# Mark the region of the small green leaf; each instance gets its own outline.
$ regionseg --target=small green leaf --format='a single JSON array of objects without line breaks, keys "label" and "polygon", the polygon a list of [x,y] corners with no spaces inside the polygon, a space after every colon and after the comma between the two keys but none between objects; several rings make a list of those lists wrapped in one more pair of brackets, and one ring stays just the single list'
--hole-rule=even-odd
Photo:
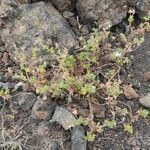
[{"label": "small green leaf", "polygon": [[126,116],[126,115],[130,114],[129,113],[127,108],[123,108],[125,109],[122,109],[122,115]]},{"label": "small green leaf", "polygon": [[78,58],[81,62],[82,61],[90,60],[89,55],[89,53],[87,52],[81,52],[82,53],[79,53]]},{"label": "small green leaf", "polygon": [[120,82],[114,81],[112,85],[112,86],[107,89],[107,94],[111,96],[115,96],[118,97],[121,93],[122,95],[122,92],[120,88]]},{"label": "small green leaf", "polygon": [[129,124],[125,124],[124,127],[124,131],[125,131],[131,134],[133,133],[133,127]]},{"label": "small green leaf", "polygon": [[149,110],[143,109],[139,111],[139,115],[144,118],[147,118],[149,114]]},{"label": "small green leaf", "polygon": [[91,80],[93,81],[96,77],[93,73],[87,73],[85,76],[86,79]]},{"label": "small green leaf", "polygon": [[115,120],[109,121],[110,120],[105,120],[103,124],[103,127],[113,128],[117,127],[115,126],[117,125]]},{"label": "small green leaf", "polygon": [[84,87],[81,88],[80,93],[80,94],[84,95],[89,94],[94,94],[96,91],[96,87],[94,85],[90,84],[85,84]]},{"label": "small green leaf", "polygon": [[73,55],[70,55],[66,56],[64,63],[65,67],[69,69],[71,69],[73,66],[75,62],[75,59]]},{"label": "small green leaf", "polygon": [[94,141],[96,137],[96,135],[95,134],[91,132],[87,132],[87,134],[85,138],[85,140],[86,140],[90,142]]},{"label": "small green leaf", "polygon": [[130,15],[128,19],[129,23],[132,23],[134,20],[134,16],[132,15]]},{"label": "small green leaf", "polygon": [[53,96],[60,96],[61,95],[63,91],[58,87],[57,86],[53,93]]},{"label": "small green leaf", "polygon": [[29,82],[33,84],[37,83],[38,81],[38,79],[34,76],[30,77],[30,78]]},{"label": "small green leaf", "polygon": [[75,124],[78,125],[82,125],[86,126],[90,123],[89,122],[87,119],[80,116],[77,120],[76,118]]}]

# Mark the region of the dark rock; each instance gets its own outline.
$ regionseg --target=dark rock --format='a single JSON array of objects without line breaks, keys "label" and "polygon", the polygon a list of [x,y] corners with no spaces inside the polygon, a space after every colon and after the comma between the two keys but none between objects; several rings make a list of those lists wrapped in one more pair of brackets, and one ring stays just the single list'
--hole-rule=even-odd
[{"label": "dark rock", "polygon": [[70,0],[50,0],[51,3],[58,9],[62,11],[67,10],[70,4],[71,4]]},{"label": "dark rock", "polygon": [[75,126],[75,120],[76,120],[74,116],[66,109],[62,107],[57,106],[54,114],[51,121],[49,122],[56,122],[61,125],[62,125],[65,130],[71,129],[70,128]]},{"label": "dark rock", "polygon": [[5,43],[7,49],[12,55],[14,51],[19,51],[20,53],[20,50],[26,51],[27,55],[30,55],[30,53],[33,48],[38,50],[39,52],[39,58],[45,59],[53,61],[53,59],[52,55],[45,52],[45,47],[47,46],[51,46],[52,40],[53,38],[57,39],[58,44],[62,47],[72,47],[72,46],[77,44],[77,42],[74,34],[70,28],[68,23],[65,20],[55,9],[50,3],[38,2],[40,3],[35,3],[31,4],[21,5],[17,8],[19,15],[14,19],[13,20],[12,24],[11,33],[7,27],[6,30],[2,30],[2,38]]},{"label": "dark rock", "polygon": [[[5,82],[0,82],[0,88],[5,89],[5,90],[12,89],[13,88],[13,84],[12,84],[8,82],[4,83]],[[2,79],[3,79],[3,78],[2,77]]]},{"label": "dark rock", "polygon": [[2,57],[2,52],[0,52],[0,60]]},{"label": "dark rock", "polygon": [[52,150],[59,150],[60,149],[58,143],[55,141],[51,141],[49,145],[49,148],[47,149]]},{"label": "dark rock", "polygon": [[81,99],[79,99],[79,103],[84,107],[82,108],[88,108],[89,105],[87,100],[83,98]]},{"label": "dark rock", "polygon": [[85,131],[84,127],[80,126],[77,126],[73,128],[72,133],[72,137],[71,138],[72,142],[72,146],[71,150],[86,150],[87,148],[86,149],[87,145],[87,141],[84,139],[85,135]]},{"label": "dark rock", "polygon": [[126,6],[127,4],[126,0],[117,1],[115,0],[82,0],[78,0],[77,5],[76,5],[78,13],[80,16],[82,21],[87,21],[85,20],[93,19],[94,21],[98,21],[99,25],[105,27],[109,27],[116,24],[120,23],[126,16],[128,10]]},{"label": "dark rock", "polygon": [[33,109],[32,107],[32,112],[31,117],[35,119],[41,119],[43,118],[38,115],[42,113],[40,112],[45,112],[46,116],[44,119],[48,120],[51,119],[57,105],[57,103],[55,102],[46,101],[40,98],[38,98],[38,99],[34,104]]},{"label": "dark rock", "polygon": [[29,2],[29,0],[18,0],[16,1],[20,4],[25,4]]},{"label": "dark rock", "polygon": [[43,136],[48,135],[49,131],[49,128],[47,124],[43,121],[44,122],[40,122],[37,128],[37,129],[36,133],[41,136]]},{"label": "dark rock", "polygon": [[131,32],[131,28],[127,22],[126,21],[122,21],[124,22],[120,23],[120,26],[122,30],[125,35],[129,35]]},{"label": "dark rock", "polygon": [[76,21],[75,17],[70,17],[68,20],[69,24],[74,27],[77,28],[78,26],[77,19]]},{"label": "dark rock", "polygon": [[143,17],[148,16],[150,15],[150,0],[137,0],[135,5],[137,9],[136,12],[141,19],[143,19]]},{"label": "dark rock", "polygon": [[144,96],[139,99],[140,103],[144,106],[150,108],[150,93],[148,93],[148,94]]},{"label": "dark rock", "polygon": [[81,29],[82,34],[85,35],[89,34],[89,31],[87,26],[85,24]]},{"label": "dark rock", "polygon": [[127,144],[124,144],[124,150],[132,150],[132,146]]},{"label": "dark rock", "polygon": [[27,111],[19,113],[17,117],[21,119],[30,117],[31,113],[31,110]]},{"label": "dark rock", "polygon": [[3,75],[0,74],[0,81],[4,80],[3,79]]},{"label": "dark rock", "polygon": [[29,85],[28,84],[23,82],[20,82],[16,84],[15,85],[13,90],[16,91],[22,89],[20,90],[27,91],[29,89]]},{"label": "dark rock", "polygon": [[13,103],[14,105],[18,105],[23,111],[27,111],[31,109],[33,105],[36,100],[36,95],[34,93],[28,92],[21,92],[23,93],[18,93],[17,95],[12,98]]},{"label": "dark rock", "polygon": [[130,74],[132,78],[132,80],[131,84],[135,85],[135,81],[136,81],[138,88],[139,92],[137,92],[141,95],[145,94],[150,92],[150,86],[149,82],[145,82],[143,78],[143,76],[145,72],[149,72],[150,70],[150,48],[149,50],[150,44],[150,33],[148,32],[145,33],[144,43],[134,51],[130,54],[133,55],[132,60],[132,64],[128,70],[128,74]]},{"label": "dark rock", "polygon": [[2,40],[1,35],[0,37],[0,45],[1,47],[4,43]]},{"label": "dark rock", "polygon": [[72,12],[66,11],[63,13],[63,18],[64,16],[67,20],[68,19],[74,15]]},{"label": "dark rock", "polygon": [[105,106],[101,106],[97,104],[98,105],[95,104],[91,106],[93,106],[93,112],[95,115],[95,117],[100,118],[104,118],[105,116],[106,109]]},{"label": "dark rock", "polygon": [[23,4],[32,3],[43,1],[47,1],[45,0],[16,0],[19,4]]},{"label": "dark rock", "polygon": [[127,0],[128,4],[131,6],[135,6],[135,5],[137,1],[138,0]]},{"label": "dark rock", "polygon": [[136,146],[138,145],[139,147],[141,144],[141,143],[139,139],[134,139],[131,143],[131,145]]}]

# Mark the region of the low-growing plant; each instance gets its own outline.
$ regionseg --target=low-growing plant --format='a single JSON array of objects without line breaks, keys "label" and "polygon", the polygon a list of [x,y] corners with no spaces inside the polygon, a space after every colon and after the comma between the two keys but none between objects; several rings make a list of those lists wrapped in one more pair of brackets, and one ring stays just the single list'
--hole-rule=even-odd
[{"label": "low-growing plant", "polygon": [[[144,42],[143,34],[139,33],[139,29],[132,28],[132,24],[134,20],[134,10],[129,12],[129,16],[128,20],[129,24],[132,29],[130,34],[127,36],[122,33],[113,38],[114,41],[119,39],[120,41],[119,45],[115,46],[108,46],[108,37],[110,33],[110,30],[94,29],[89,39],[84,42],[84,46],[78,49],[74,54],[70,54],[68,50],[64,48],[63,50],[58,48],[54,49],[53,47],[45,47],[45,51],[50,54],[55,56],[54,64],[52,65],[44,61],[38,61],[38,51],[35,49],[32,50],[31,58],[28,58],[28,56],[22,52],[23,53],[16,53],[16,58],[19,62],[20,70],[16,73],[15,78],[27,82],[34,87],[37,94],[44,95],[48,94],[53,97],[65,98],[67,95],[72,101],[72,97],[82,98],[83,96],[89,102],[89,106],[90,112],[89,116],[86,118],[80,116],[76,121],[76,125],[83,125],[88,127],[89,129],[85,138],[88,141],[93,141],[95,138],[97,133],[101,133],[103,130],[103,128],[114,128],[118,125],[115,119],[109,120],[105,120],[102,125],[93,121],[93,116],[94,116],[91,102],[99,97],[105,101],[112,114],[113,118],[115,118],[115,108],[117,103],[117,99],[119,95],[123,94],[122,87],[122,83],[119,75],[122,67],[130,62],[130,61],[126,54],[134,50]],[[112,63],[108,63],[106,59],[106,65],[100,58],[102,52],[103,54],[108,47],[111,58]],[[103,66],[111,65],[112,67],[102,74],[105,79],[102,82],[99,78],[99,74]],[[149,17],[145,17],[145,21],[140,27],[143,33],[148,28],[149,22]],[[124,124],[124,131],[126,132],[133,133],[133,129],[132,125],[128,124]],[[122,115],[124,119],[128,116],[131,116],[127,109],[122,109]],[[141,110],[139,115],[145,118],[148,116],[149,112],[145,110]],[[48,70],[48,65],[51,65]],[[102,93],[105,96],[101,96]]]},{"label": "low-growing plant", "polygon": [[133,134],[133,126],[129,124],[124,124],[124,131],[127,132],[131,134]]},{"label": "low-growing plant", "polygon": [[10,90],[8,89],[0,88],[0,97],[4,97],[2,98],[7,99],[9,96],[10,98]]},{"label": "low-growing plant", "polygon": [[115,120],[109,121],[110,120],[105,120],[103,124],[103,127],[114,128],[115,128],[117,124]]},{"label": "low-growing plant", "polygon": [[113,83],[111,84],[107,87],[107,91],[106,91],[109,96],[117,97],[121,94],[123,93],[120,87],[120,82],[118,81],[113,81],[115,82],[111,82]]},{"label": "low-growing plant", "polygon": [[91,132],[87,132],[87,136],[86,134],[85,139],[86,140],[89,142],[91,142],[95,140],[96,136],[95,134]]},{"label": "low-growing plant", "polygon": [[150,113],[149,110],[145,109],[141,109],[139,112],[139,115],[144,118],[147,118],[148,117]]},{"label": "low-growing plant", "polygon": [[78,125],[82,125],[87,126],[89,124],[89,120],[80,116],[78,119],[76,119],[75,123],[78,127]]}]

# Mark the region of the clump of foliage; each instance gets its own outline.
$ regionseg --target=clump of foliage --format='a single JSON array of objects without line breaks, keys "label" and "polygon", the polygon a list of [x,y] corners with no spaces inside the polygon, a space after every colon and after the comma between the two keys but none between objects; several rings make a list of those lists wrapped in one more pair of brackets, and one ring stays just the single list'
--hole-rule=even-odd
[{"label": "clump of foliage", "polygon": [[[116,111],[117,98],[123,93],[121,80],[119,76],[120,71],[122,67],[130,62],[130,61],[126,54],[134,50],[143,43],[144,39],[144,32],[148,29],[149,23],[149,17],[145,17],[145,22],[141,24],[138,29],[132,28],[132,24],[134,20],[134,11],[129,11],[130,15],[128,19],[129,23],[131,27],[131,33],[127,36],[122,33],[114,37],[113,36],[113,40],[119,39],[120,43],[114,47],[109,43],[108,45],[108,38],[110,30],[94,29],[89,39],[85,41],[84,46],[78,49],[74,54],[70,54],[67,49],[64,48],[63,50],[58,48],[55,49],[51,47],[46,49],[48,53],[55,57],[55,62],[49,69],[47,62],[43,61],[38,62],[38,53],[36,49],[32,50],[31,58],[27,58],[29,57],[23,53],[16,53],[16,58],[19,62],[20,68],[19,72],[15,74],[15,78],[22,80],[28,83],[35,88],[37,94],[45,95],[49,94],[53,97],[63,97],[67,96],[72,97],[82,97],[86,98],[89,103],[90,114],[88,118],[80,117],[76,120],[76,125],[83,125],[89,127],[89,131],[85,139],[89,141],[93,141],[96,137],[96,133],[101,133],[104,128],[114,128],[118,125],[115,119]],[[113,119],[109,120],[105,120],[102,124],[94,122],[91,101],[97,98],[96,96],[98,96],[104,100],[105,100],[111,113],[112,113]],[[103,64],[100,59],[101,53],[105,51],[105,49],[109,49],[109,57],[108,61],[111,60],[111,67],[108,71],[103,74],[106,80],[102,84],[99,78],[99,74],[102,68],[110,63]],[[133,132],[133,126],[127,123],[123,125],[125,131],[132,134]],[[122,111],[123,120],[127,115],[131,116],[127,109],[125,107]],[[148,116],[149,112],[142,110],[139,115],[145,118]]]},{"label": "clump of foliage", "polygon": [[124,127],[124,131],[129,133],[132,134],[133,132],[133,126],[129,124],[125,124]]}]

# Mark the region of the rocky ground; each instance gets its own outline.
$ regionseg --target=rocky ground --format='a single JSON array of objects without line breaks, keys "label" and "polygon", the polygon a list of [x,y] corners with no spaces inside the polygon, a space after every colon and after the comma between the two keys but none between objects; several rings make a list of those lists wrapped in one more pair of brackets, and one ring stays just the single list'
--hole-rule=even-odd
[{"label": "rocky ground", "polygon": [[[83,46],[83,41],[89,38],[93,28],[101,28],[110,29],[112,34],[116,34],[122,31],[127,37],[130,33],[130,28],[127,19],[131,8],[135,10],[134,18],[136,27],[140,24],[145,16],[149,15],[150,0],[122,0],[118,1],[114,0],[28,0],[0,0],[0,89],[8,90],[13,93],[8,96],[3,96],[0,90],[0,149],[22,150],[150,150],[150,117],[136,119],[132,117],[137,115],[138,110],[143,109],[149,110],[150,106],[150,33],[147,30],[144,36],[144,43],[134,51],[127,54],[130,59],[130,64],[121,68],[119,76],[124,85],[133,85],[131,90],[127,89],[126,94],[119,96],[118,101],[120,101],[119,108],[123,105],[132,110],[133,116],[127,117],[126,122],[133,122],[134,132],[131,134],[124,132],[122,125],[118,123],[114,129],[108,128],[104,129],[105,131],[97,135],[94,141],[88,142],[85,138],[86,134],[89,129],[85,126],[75,126],[76,119],[80,115],[86,117],[90,111],[88,102],[84,99],[77,99],[72,102],[68,102],[65,98],[55,98],[48,96],[46,100],[40,94],[36,94],[35,89],[31,87],[25,81],[15,79],[14,76],[19,67],[19,63],[15,56],[15,52],[23,51],[30,59],[32,49],[38,49],[38,60],[42,61],[48,61],[49,64],[53,64],[55,58],[45,52],[45,46],[54,47],[67,48],[71,53]],[[109,111],[110,107],[100,104],[93,104],[94,121],[99,122],[111,117]],[[103,76],[103,69],[101,73]]]}]

